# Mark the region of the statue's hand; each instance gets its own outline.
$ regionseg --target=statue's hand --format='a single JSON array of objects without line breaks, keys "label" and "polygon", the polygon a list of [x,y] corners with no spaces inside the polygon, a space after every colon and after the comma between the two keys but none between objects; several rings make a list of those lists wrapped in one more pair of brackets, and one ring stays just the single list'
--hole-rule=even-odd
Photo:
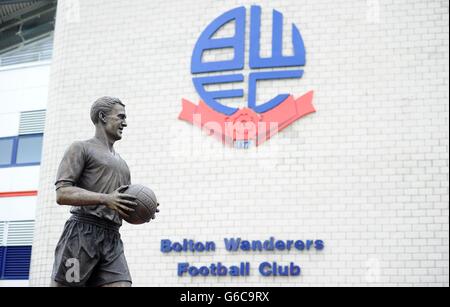
[{"label": "statue's hand", "polygon": [[156,215],[155,217],[156,213],[160,212],[160,210],[158,208],[160,204],[158,203],[157,202],[157,207],[154,214],[151,216],[151,219],[155,219]]},{"label": "statue's hand", "polygon": [[104,205],[113,210],[117,211],[121,217],[128,217],[127,212],[132,212],[136,210],[132,208],[137,206],[136,202],[133,201],[137,198],[133,196],[128,194],[121,193],[128,188],[128,184],[120,187],[111,193],[109,194],[105,194],[104,201],[103,200]]}]

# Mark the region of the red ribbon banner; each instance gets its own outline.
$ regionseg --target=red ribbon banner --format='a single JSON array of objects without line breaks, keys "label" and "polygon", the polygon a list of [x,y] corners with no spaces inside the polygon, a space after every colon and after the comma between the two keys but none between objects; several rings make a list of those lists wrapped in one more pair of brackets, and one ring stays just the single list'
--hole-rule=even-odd
[{"label": "red ribbon banner", "polygon": [[313,91],[311,91],[296,99],[290,96],[283,102],[276,107],[264,113],[259,114],[248,108],[240,109],[232,115],[228,116],[213,110],[201,100],[198,106],[184,98],[182,101],[182,109],[179,118],[209,132],[225,144],[233,145],[237,141],[254,141],[257,146],[261,144],[280,131],[302,117],[316,111],[312,103],[313,95]]}]

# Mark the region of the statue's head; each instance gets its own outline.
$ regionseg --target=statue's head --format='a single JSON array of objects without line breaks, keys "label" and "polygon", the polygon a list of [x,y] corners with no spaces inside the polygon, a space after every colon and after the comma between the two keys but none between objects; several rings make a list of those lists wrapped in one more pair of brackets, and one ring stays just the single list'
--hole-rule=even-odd
[{"label": "statue's head", "polygon": [[91,108],[90,115],[92,121],[96,127],[105,131],[107,136],[111,139],[115,141],[122,139],[122,133],[123,129],[127,126],[126,120],[125,105],[117,98],[105,96],[96,100],[93,104]]}]

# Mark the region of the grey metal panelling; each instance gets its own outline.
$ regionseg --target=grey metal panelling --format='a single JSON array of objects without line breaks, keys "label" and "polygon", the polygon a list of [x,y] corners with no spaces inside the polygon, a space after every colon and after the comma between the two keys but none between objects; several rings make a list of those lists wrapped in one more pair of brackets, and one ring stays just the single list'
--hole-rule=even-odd
[{"label": "grey metal panelling", "polygon": [[20,117],[19,135],[32,134],[39,133],[43,133],[45,124],[45,110],[35,110],[31,111],[21,112]]},{"label": "grey metal panelling", "polygon": [[39,1],[24,1],[22,2],[5,4],[1,4],[0,7],[0,23],[2,23],[7,21],[11,19],[11,15],[14,15],[15,13],[30,7],[33,7],[33,4],[35,4]]},{"label": "grey metal panelling", "polygon": [[32,62],[48,60],[52,58],[53,44],[53,34],[48,35],[48,36],[37,41],[24,46],[14,51],[8,52],[0,56],[0,66],[5,66],[25,63]]},{"label": "grey metal panelling", "polygon": [[7,231],[6,246],[25,246],[32,245],[34,228],[34,221],[30,220],[23,221],[11,221],[7,222]]},{"label": "grey metal panelling", "polygon": [[5,236],[6,232],[5,228],[6,226],[6,222],[4,222],[0,221],[0,246],[6,246],[6,234]]}]

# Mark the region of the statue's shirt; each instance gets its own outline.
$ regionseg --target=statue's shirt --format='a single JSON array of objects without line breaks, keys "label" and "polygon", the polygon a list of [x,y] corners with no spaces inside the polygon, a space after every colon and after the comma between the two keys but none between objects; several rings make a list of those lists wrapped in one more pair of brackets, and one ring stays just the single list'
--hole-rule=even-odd
[{"label": "statue's shirt", "polygon": [[[86,141],[79,141],[75,142],[67,149],[59,166],[55,185],[57,189],[66,186],[75,186],[85,189],[89,191],[108,194],[112,192],[121,186],[131,184],[130,173],[129,169],[125,161],[116,153],[110,152],[106,146],[95,139],[91,139]],[[117,212],[103,205],[94,205],[90,206],[73,206],[70,213],[87,214],[96,216],[113,222],[120,225],[122,224],[122,219]]]}]

